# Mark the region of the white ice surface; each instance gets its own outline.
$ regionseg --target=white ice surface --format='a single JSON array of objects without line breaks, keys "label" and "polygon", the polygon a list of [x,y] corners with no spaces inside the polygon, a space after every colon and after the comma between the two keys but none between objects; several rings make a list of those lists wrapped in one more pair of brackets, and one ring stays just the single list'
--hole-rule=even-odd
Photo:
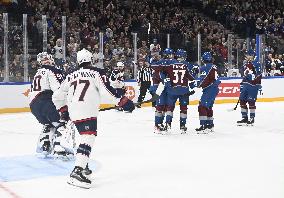
[{"label": "white ice surface", "polygon": [[[98,135],[93,150],[92,157],[97,167],[94,173],[93,188],[86,190],[70,186],[66,183],[68,176],[55,176],[9,182],[0,182],[0,198],[57,198],[61,197],[68,198],[162,198],[284,198],[284,103],[280,102],[274,103],[257,103],[256,123],[254,127],[237,127],[235,123],[240,117],[239,109],[233,112],[226,112],[227,109],[234,107],[234,104],[215,105],[215,134],[197,135],[193,129],[199,126],[197,111],[197,106],[190,106],[188,115],[189,119],[188,123],[189,133],[184,135],[176,134],[161,136],[153,133],[153,125],[154,113],[151,108],[138,109],[131,114],[112,111],[100,113],[98,121]],[[34,155],[37,139],[41,127],[33,117],[31,113],[22,113],[18,114],[0,114],[0,157],[9,157],[25,155]],[[178,128],[178,111],[176,109],[173,127],[175,132]]]}]

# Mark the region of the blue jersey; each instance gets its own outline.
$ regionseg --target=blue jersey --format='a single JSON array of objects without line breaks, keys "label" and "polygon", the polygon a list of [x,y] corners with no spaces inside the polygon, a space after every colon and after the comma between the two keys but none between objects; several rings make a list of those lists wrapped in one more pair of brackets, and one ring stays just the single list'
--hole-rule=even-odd
[{"label": "blue jersey", "polygon": [[257,85],[261,85],[262,74],[261,70],[261,66],[259,62],[254,60],[255,61],[245,61],[244,66],[244,76],[242,82],[243,83],[249,84],[254,86]]},{"label": "blue jersey", "polygon": [[219,86],[218,85],[220,84],[220,80],[218,79],[217,70],[216,66],[211,63],[204,64],[206,65],[201,66],[200,71],[200,81],[198,87],[205,89],[213,85]]}]

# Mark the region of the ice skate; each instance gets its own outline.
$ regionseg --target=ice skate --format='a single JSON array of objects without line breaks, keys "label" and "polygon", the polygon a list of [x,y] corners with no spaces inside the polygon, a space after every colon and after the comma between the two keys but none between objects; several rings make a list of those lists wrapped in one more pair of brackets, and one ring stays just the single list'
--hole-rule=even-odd
[{"label": "ice skate", "polygon": [[248,118],[243,118],[242,120],[238,121],[237,122],[237,126],[246,126],[248,122]]},{"label": "ice skate", "polygon": [[88,163],[85,168],[86,169],[82,169],[84,170],[82,171],[85,176],[89,179],[91,180],[92,175],[93,171],[89,168]]},{"label": "ice skate", "polygon": [[91,180],[88,179],[84,173],[84,169],[82,167],[76,166],[75,167],[71,174],[70,173],[70,177],[68,181],[67,182],[68,184],[82,188],[89,189],[91,186]]},{"label": "ice skate", "polygon": [[209,133],[210,132],[214,132],[214,124],[209,124],[207,125],[206,126],[206,127]]},{"label": "ice skate", "polygon": [[180,130],[181,134],[185,134],[187,131],[187,127],[184,125],[180,125]]},{"label": "ice skate", "polygon": [[170,132],[171,130],[171,123],[170,122],[166,122],[165,125],[165,131]]},{"label": "ice skate", "polygon": [[254,118],[250,118],[247,122],[248,127],[249,126],[253,126],[254,124]]},{"label": "ice skate", "polygon": [[195,129],[198,135],[199,134],[208,134],[208,131],[206,126],[205,125],[201,125],[200,127]]},{"label": "ice skate", "polygon": [[165,134],[165,130],[166,130],[164,125],[162,124],[156,124],[154,128],[154,133],[159,134]]}]

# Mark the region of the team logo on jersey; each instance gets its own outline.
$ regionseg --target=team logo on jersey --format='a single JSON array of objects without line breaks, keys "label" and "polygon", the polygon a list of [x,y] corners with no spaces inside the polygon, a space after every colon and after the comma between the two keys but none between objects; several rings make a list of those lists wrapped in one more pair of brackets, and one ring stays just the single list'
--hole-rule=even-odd
[{"label": "team logo on jersey", "polygon": [[135,91],[134,87],[130,86],[125,86],[126,90],[125,96],[129,99],[132,100],[135,96]]}]

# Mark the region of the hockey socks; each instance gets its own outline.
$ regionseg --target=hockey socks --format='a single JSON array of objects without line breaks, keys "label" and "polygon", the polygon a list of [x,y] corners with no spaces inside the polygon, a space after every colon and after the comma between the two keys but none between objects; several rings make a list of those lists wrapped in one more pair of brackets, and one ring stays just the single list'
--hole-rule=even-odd
[{"label": "hockey socks", "polygon": [[80,136],[80,143],[77,150],[76,157],[75,166],[81,167],[84,168],[86,167],[89,161],[89,158],[91,153],[92,147],[95,141],[95,135],[84,134]]}]

